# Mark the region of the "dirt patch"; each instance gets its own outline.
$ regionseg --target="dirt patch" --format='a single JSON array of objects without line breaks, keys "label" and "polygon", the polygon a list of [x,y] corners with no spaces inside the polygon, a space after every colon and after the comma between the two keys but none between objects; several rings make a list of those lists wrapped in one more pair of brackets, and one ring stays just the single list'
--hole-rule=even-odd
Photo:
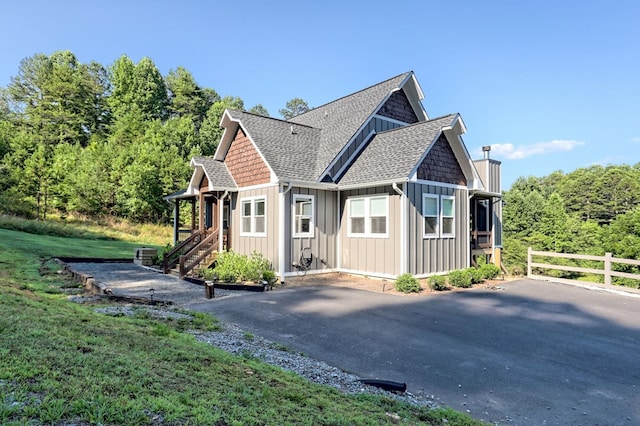
[{"label": "dirt patch", "polygon": [[485,281],[484,283],[478,284],[466,289],[453,287],[445,291],[434,291],[429,287],[427,279],[419,279],[422,290],[418,293],[404,293],[400,292],[395,289],[395,281],[390,279],[382,279],[366,277],[342,273],[328,273],[326,274],[313,274],[302,276],[292,277],[288,277],[285,283],[282,287],[278,286],[275,288],[287,288],[309,286],[330,286],[345,287],[387,294],[415,297],[461,291],[468,291],[476,288],[480,288],[494,290],[504,290],[503,286],[516,278],[507,277],[503,279]]}]

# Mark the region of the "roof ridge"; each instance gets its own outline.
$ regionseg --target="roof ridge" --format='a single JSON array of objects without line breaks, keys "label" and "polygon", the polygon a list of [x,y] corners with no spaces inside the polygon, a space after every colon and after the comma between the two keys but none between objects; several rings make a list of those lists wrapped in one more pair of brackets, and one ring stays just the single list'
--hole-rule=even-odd
[{"label": "roof ridge", "polygon": [[344,99],[358,94],[384,84],[399,77],[411,74],[414,71],[409,71],[402,73],[392,77],[380,82],[376,83],[364,88],[338,98],[321,105],[313,108],[301,114],[295,115],[292,119],[303,116],[314,111],[324,108],[328,106]]},{"label": "roof ridge", "polygon": [[287,125],[294,125],[308,128],[313,129],[318,129],[315,127],[303,124],[296,123],[286,120],[280,119],[275,117],[267,116],[237,109],[227,108],[228,111],[237,112],[261,118],[274,120]]}]

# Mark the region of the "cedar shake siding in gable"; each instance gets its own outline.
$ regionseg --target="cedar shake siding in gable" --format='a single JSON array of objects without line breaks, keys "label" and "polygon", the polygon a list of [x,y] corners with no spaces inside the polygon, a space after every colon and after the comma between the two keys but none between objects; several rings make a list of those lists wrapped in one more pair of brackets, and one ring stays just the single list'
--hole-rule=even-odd
[{"label": "cedar shake siding in gable", "polygon": [[419,121],[414,111],[403,90],[400,90],[393,93],[381,108],[379,109],[377,114],[386,117],[410,124],[415,123]]},{"label": "cedar shake siding in gable", "polygon": [[252,143],[242,130],[239,128],[233,141],[232,142],[224,161],[236,184],[240,187],[262,184],[270,182],[270,171],[255,148]]},{"label": "cedar shake siding in gable", "polygon": [[434,144],[425,158],[418,168],[416,177],[420,180],[432,181],[466,186],[467,184],[464,174],[449,144],[444,135],[440,135],[438,139]]}]

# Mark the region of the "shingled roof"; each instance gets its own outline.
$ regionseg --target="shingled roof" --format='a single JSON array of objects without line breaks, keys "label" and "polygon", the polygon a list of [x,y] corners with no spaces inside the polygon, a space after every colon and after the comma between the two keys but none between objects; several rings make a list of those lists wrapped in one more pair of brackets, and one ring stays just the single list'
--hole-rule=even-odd
[{"label": "shingled roof", "polygon": [[279,179],[286,180],[307,181],[312,182],[316,180],[317,176],[313,169],[319,152],[318,148],[321,137],[321,130],[307,126],[293,123],[269,117],[233,110],[227,110],[230,117],[235,121],[241,122],[244,130],[255,144],[260,152]]},{"label": "shingled roof", "polygon": [[380,133],[374,136],[372,140],[339,181],[339,186],[355,185],[367,183],[406,180],[430,145],[435,142],[442,131],[443,127],[452,126],[459,115],[453,114]]},{"label": "shingled roof", "polygon": [[292,118],[289,122],[308,126],[322,130],[319,142],[314,148],[318,152],[313,169],[316,179],[320,176],[345,145],[372,114],[374,114],[388,96],[402,85],[413,73],[407,72],[357,92],[334,101]]},{"label": "shingled roof", "polygon": [[226,190],[227,189],[236,189],[237,186],[227,167],[223,162],[212,159],[214,158],[201,156],[199,157],[193,157],[191,161],[191,166],[201,166],[209,181],[209,188]]},{"label": "shingled roof", "polygon": [[[411,72],[407,72],[299,115],[289,120],[282,120],[235,110],[226,110],[221,123],[226,129],[219,148],[214,158],[196,157],[192,163],[203,166],[211,182],[211,187],[236,188],[235,182],[223,162],[239,124],[252,141],[277,178],[282,181],[317,182],[339,153],[395,91],[402,89],[410,81],[414,82],[413,90],[417,90],[417,103],[422,94]],[[452,115],[380,133],[375,136],[340,179],[339,185],[355,185],[394,179],[406,179],[420,157],[439,134],[444,126],[450,125],[457,116]],[[419,104],[420,116],[426,119],[426,114]]]}]

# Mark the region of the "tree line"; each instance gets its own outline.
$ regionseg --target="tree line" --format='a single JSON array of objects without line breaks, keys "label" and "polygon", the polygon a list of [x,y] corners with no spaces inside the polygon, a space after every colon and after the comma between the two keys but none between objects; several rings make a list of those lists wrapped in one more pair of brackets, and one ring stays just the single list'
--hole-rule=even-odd
[{"label": "tree line", "polygon": [[[51,212],[92,216],[110,215],[138,221],[162,222],[169,220],[170,210],[162,197],[186,186],[191,175],[189,159],[198,155],[213,155],[222,133],[219,123],[225,109],[246,110],[243,100],[239,97],[221,96],[213,89],[200,86],[187,69],[179,67],[163,76],[150,58],[143,58],[136,64],[125,54],[106,67],[97,62],[81,63],[71,51],[58,51],[50,55],[38,54],[20,61],[18,72],[6,87],[0,89],[0,212],[44,219]],[[295,97],[279,112],[287,119],[309,109],[307,102]],[[268,116],[268,110],[259,104],[247,109],[252,113]]]},{"label": "tree line", "polygon": [[[519,177],[504,195],[503,223],[505,263],[521,271],[526,270],[527,246],[536,250],[601,256],[610,251],[616,257],[640,260],[640,163],[633,166],[627,165],[592,166],[578,169],[567,174],[557,171],[543,177]],[[637,273],[638,267],[617,265],[616,269],[624,272]],[[632,280],[616,279],[621,283],[636,286],[640,283]],[[589,266],[589,262],[572,262],[580,266]],[[571,277],[576,274],[564,273],[563,276]]]}]

